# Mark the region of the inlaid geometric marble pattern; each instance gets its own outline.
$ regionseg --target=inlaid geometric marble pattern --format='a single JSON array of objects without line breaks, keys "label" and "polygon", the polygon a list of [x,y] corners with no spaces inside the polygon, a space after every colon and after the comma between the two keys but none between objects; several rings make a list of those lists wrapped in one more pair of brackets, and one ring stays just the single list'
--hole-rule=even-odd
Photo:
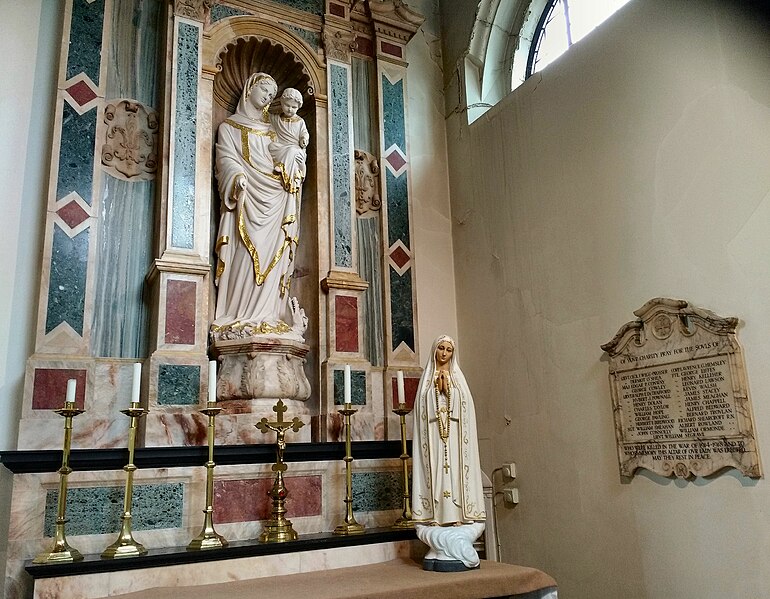
[{"label": "inlaid geometric marble pattern", "polygon": [[56,213],[72,230],[84,222],[89,216],[87,212],[79,205],[77,201],[73,200],[58,209]]},{"label": "inlaid geometric marble pattern", "polygon": [[387,188],[388,216],[388,241],[391,246],[400,240],[406,247],[410,247],[408,200],[408,176],[405,172],[399,176],[394,175],[389,169],[385,169]]},{"label": "inlaid geometric marble pattern", "polygon": [[390,258],[393,263],[397,266],[399,270],[403,270],[405,266],[409,263],[410,257],[408,253],[404,247],[399,241],[390,252]]},{"label": "inlaid geometric marble pattern", "polygon": [[90,102],[97,97],[97,94],[89,83],[85,79],[81,79],[67,88],[66,89],[67,92],[78,105],[82,107]]},{"label": "inlaid geometric marble pattern", "polygon": [[[66,530],[68,535],[102,534],[120,531],[120,517],[123,513],[124,487],[111,487],[93,487],[69,488],[67,494],[66,515],[69,520]],[[181,483],[143,484],[134,486],[131,506],[132,530],[147,530],[167,528],[176,528],[182,526],[184,506],[184,489]],[[52,536],[56,519],[58,493],[57,489],[47,491],[46,496],[45,521],[45,536]]]}]

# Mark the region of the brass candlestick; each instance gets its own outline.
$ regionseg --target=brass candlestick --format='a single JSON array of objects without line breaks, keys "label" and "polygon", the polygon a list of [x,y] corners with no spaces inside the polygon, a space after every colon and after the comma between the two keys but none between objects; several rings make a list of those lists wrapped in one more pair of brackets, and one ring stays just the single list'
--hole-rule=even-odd
[{"label": "brass candlestick", "polygon": [[411,503],[409,488],[409,474],[408,461],[410,457],[407,451],[406,426],[406,415],[412,411],[403,403],[399,403],[397,408],[392,411],[400,416],[401,440],[402,451],[400,457],[402,461],[403,485],[403,509],[401,517],[398,518],[393,525],[394,528],[414,528],[414,521],[412,520]]},{"label": "brass candlestick", "polygon": [[113,544],[107,547],[101,555],[102,559],[109,559],[135,557],[148,553],[145,547],[133,539],[131,527],[132,518],[131,509],[133,489],[133,475],[136,468],[133,462],[138,419],[148,413],[146,409],[140,406],[138,402],[132,402],[131,407],[120,412],[132,418],[130,421],[128,443],[129,459],[127,465],[123,469],[127,474],[125,486],[123,512],[121,519],[121,530],[117,539]]},{"label": "brass candlestick", "polygon": [[59,491],[57,506],[57,515],[53,545],[50,550],[40,553],[32,562],[36,564],[43,564],[78,561],[83,560],[83,556],[78,550],[71,547],[66,540],[65,531],[65,524],[69,521],[65,516],[66,509],[67,477],[73,471],[69,466],[69,461],[72,432],[72,418],[84,412],[84,410],[76,408],[74,402],[64,402],[64,408],[54,411],[65,418],[62,465],[58,471],[60,476]]},{"label": "brass candlestick", "polygon": [[350,404],[345,404],[346,407],[338,411],[344,416],[345,421],[346,443],[346,454],[344,458],[346,469],[346,497],[344,501],[346,505],[346,515],[344,523],[339,525],[334,529],[333,534],[340,535],[347,535],[360,534],[364,532],[365,526],[356,521],[353,513],[352,482],[352,463],[350,418],[357,410],[350,407]]},{"label": "brass candlestick", "polygon": [[264,416],[259,423],[255,425],[263,434],[272,431],[277,433],[277,461],[272,467],[272,471],[276,472],[273,485],[268,495],[272,500],[272,510],[271,517],[265,525],[264,531],[259,538],[260,542],[270,543],[290,541],[298,539],[298,534],[293,530],[291,522],[285,518],[286,510],[284,502],[289,493],[284,484],[283,473],[288,469],[283,459],[286,444],[284,439],[286,431],[290,429],[297,433],[304,424],[297,416],[290,422],[283,421],[283,415],[287,408],[280,399],[272,409],[277,413],[277,421],[269,422]]},{"label": "brass candlestick", "polygon": [[215,464],[213,459],[215,432],[215,417],[221,410],[214,401],[209,401],[205,409],[199,411],[208,416],[208,460],[205,465],[207,470],[206,507],[203,511],[205,515],[203,527],[199,535],[192,540],[187,546],[187,550],[200,550],[226,547],[228,544],[227,540],[215,531],[213,523],[213,475]]}]

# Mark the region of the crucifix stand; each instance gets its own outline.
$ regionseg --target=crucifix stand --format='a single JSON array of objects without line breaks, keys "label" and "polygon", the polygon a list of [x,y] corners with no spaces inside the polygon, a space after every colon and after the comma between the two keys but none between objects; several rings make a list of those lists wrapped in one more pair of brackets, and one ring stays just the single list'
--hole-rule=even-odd
[{"label": "crucifix stand", "polygon": [[298,539],[298,534],[293,530],[291,521],[285,518],[286,510],[284,503],[288,493],[284,484],[283,473],[288,469],[283,460],[284,451],[286,446],[284,438],[287,430],[291,429],[296,433],[304,424],[297,416],[290,422],[284,421],[283,415],[288,409],[280,399],[272,409],[278,414],[276,420],[271,422],[264,417],[255,425],[264,435],[271,431],[277,433],[277,461],[272,467],[272,471],[276,473],[273,485],[268,495],[272,500],[272,510],[271,517],[267,522],[263,531],[259,538],[260,542],[270,543],[290,541]]}]

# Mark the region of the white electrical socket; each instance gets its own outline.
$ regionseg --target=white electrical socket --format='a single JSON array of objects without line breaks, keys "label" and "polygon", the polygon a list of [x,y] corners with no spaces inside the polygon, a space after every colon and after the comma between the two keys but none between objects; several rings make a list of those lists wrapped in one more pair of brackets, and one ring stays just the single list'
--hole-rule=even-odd
[{"label": "white electrical socket", "polygon": [[516,465],[514,462],[502,464],[502,471],[503,477],[507,479],[512,480],[516,478]]},{"label": "white electrical socket", "polygon": [[515,505],[519,503],[519,493],[517,488],[513,487],[508,487],[503,489],[503,494],[505,503]]}]

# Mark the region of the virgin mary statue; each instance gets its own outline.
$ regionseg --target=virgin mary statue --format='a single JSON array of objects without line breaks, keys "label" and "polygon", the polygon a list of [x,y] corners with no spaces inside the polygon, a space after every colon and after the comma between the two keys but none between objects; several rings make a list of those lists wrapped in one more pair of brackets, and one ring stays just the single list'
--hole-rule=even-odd
[{"label": "virgin mary statue", "polygon": [[[299,233],[299,202],[302,187],[288,186],[277,172],[268,146],[277,139],[267,110],[277,91],[277,84],[269,74],[255,73],[246,81],[235,113],[219,126],[216,148],[216,174],[222,206],[216,249],[218,258],[216,281],[218,287],[213,334],[231,338],[256,334],[303,334],[306,320],[295,299],[289,300],[289,290]],[[304,160],[298,152],[298,160]]]},{"label": "virgin mary statue", "polygon": [[429,359],[420,381],[414,407],[413,422],[412,516],[417,526],[417,536],[431,547],[424,563],[424,569],[451,571],[475,568],[480,561],[471,543],[483,532],[486,519],[473,398],[457,359],[455,342],[450,336],[442,335],[434,342]]}]

